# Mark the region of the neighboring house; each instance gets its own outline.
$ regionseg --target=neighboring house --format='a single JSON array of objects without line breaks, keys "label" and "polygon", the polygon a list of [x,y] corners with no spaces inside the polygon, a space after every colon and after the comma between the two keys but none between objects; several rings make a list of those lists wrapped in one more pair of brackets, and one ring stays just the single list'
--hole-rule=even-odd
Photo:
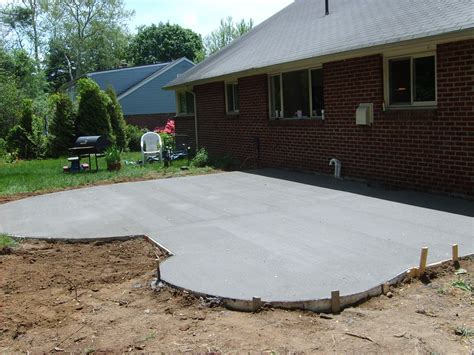
[{"label": "neighboring house", "polygon": [[418,0],[330,0],[327,15],[324,0],[298,0],[169,84],[166,88],[177,90],[179,111],[176,125],[178,133],[197,131],[198,145],[217,155],[229,154],[243,162],[258,157],[260,166],[291,168],[333,174],[330,159],[336,158],[342,161],[342,175],[378,184],[474,197],[474,1]]},{"label": "neighboring house", "polygon": [[[194,66],[194,63],[185,58],[171,62],[144,66],[123,68],[86,74],[85,76],[93,80],[105,91],[109,86],[113,87],[116,92],[127,122],[133,124],[150,129],[160,126],[165,126],[167,119],[175,117],[176,107],[175,93],[161,89],[166,84]],[[76,81],[64,85],[63,89],[74,99],[76,95]]]}]

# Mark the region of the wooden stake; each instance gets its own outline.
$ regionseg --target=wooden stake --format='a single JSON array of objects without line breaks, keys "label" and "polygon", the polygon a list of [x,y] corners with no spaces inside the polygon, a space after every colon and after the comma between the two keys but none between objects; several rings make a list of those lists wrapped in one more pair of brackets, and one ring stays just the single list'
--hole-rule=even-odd
[{"label": "wooden stake", "polygon": [[253,312],[255,312],[259,311],[262,305],[261,298],[257,297],[253,297],[252,302],[252,308]]},{"label": "wooden stake", "polygon": [[160,260],[158,257],[156,260],[156,264],[157,268],[156,270],[157,280],[158,282],[161,281],[161,277],[160,264]]},{"label": "wooden stake", "polygon": [[427,247],[423,247],[421,251],[420,261],[419,270],[419,276],[423,276],[426,270],[427,260],[428,253],[428,249]]},{"label": "wooden stake", "polygon": [[409,270],[408,275],[410,278],[414,278],[418,276],[418,268],[414,267]]},{"label": "wooden stake", "polygon": [[331,296],[331,307],[332,313],[336,314],[340,313],[340,292],[338,291],[332,291]]},{"label": "wooden stake", "polygon": [[459,251],[458,244],[454,244],[453,246],[452,244],[452,259],[455,263],[459,261]]}]

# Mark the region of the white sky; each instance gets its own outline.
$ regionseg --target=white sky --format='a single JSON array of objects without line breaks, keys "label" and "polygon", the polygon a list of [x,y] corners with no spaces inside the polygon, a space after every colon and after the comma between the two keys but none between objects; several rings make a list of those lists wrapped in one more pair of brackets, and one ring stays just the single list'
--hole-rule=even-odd
[{"label": "white sky", "polygon": [[[295,0],[124,0],[128,9],[133,9],[136,13],[130,24],[130,28],[133,32],[137,26],[169,21],[191,29],[204,36],[208,34],[219,26],[220,20],[228,16],[232,16],[235,20],[239,20],[243,18],[247,20],[251,18],[258,24],[288,5]],[[15,1],[13,0],[0,0],[0,5]]]},{"label": "white sky", "polygon": [[176,23],[184,27],[189,28],[205,36],[218,27],[221,19],[230,15],[236,20],[252,18],[256,24],[260,23],[272,15],[293,2],[293,0],[125,0],[128,8],[137,11],[131,26],[132,31],[137,25],[156,23],[161,21],[165,22]]}]

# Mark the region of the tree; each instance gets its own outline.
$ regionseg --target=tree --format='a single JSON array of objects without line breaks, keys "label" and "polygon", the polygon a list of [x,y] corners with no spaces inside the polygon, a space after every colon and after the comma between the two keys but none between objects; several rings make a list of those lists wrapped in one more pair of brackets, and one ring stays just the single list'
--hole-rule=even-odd
[{"label": "tree", "polygon": [[253,28],[253,20],[251,19],[247,22],[243,19],[239,22],[234,23],[233,18],[229,16],[225,19],[221,20],[219,28],[206,37],[204,41],[205,49],[208,56],[218,51],[223,48],[229,44],[234,40],[238,38]]},{"label": "tree", "polygon": [[202,40],[201,36],[189,29],[185,29],[178,25],[173,25],[169,23],[160,23],[158,25],[142,26],[138,28],[138,32],[132,39],[128,51],[129,55],[129,59],[133,64],[138,65],[155,64],[155,63],[172,61],[180,58],[185,57],[191,60],[197,60],[202,56],[203,50]]},{"label": "tree", "polygon": [[45,35],[45,19],[48,8],[49,0],[21,0],[20,5],[14,3],[8,4],[0,10],[0,21],[9,32],[13,32],[18,48],[25,50],[30,49],[33,53],[36,69],[39,70],[41,62],[41,50]]},{"label": "tree", "polygon": [[112,129],[108,109],[110,99],[99,87],[93,80],[84,78],[78,81],[79,104],[76,125],[76,133],[78,136],[101,135],[105,135],[111,143],[115,143],[115,138]]},{"label": "tree", "polygon": [[54,115],[49,127],[49,146],[48,148],[50,156],[57,157],[68,152],[67,149],[71,147],[74,142],[75,134],[75,122],[76,116],[73,104],[69,96],[63,93],[59,93],[51,95],[51,100],[54,107]]},{"label": "tree", "polygon": [[[73,75],[75,79],[89,71],[108,69],[118,65],[125,56],[128,39],[126,22],[134,12],[126,10],[123,0],[53,0],[49,12],[49,22],[53,29],[50,37],[49,46],[54,48],[60,59]],[[52,62],[59,62],[57,58]]]},{"label": "tree", "polygon": [[106,93],[110,99],[107,107],[111,123],[113,133],[116,139],[116,144],[119,149],[123,150],[127,148],[126,125],[121,106],[118,100],[115,92],[113,88],[109,86],[106,91]]}]

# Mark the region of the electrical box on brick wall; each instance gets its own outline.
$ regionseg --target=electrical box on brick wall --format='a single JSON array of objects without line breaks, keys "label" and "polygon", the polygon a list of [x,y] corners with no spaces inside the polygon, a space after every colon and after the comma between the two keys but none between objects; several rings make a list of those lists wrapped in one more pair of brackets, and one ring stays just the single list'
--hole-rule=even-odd
[{"label": "electrical box on brick wall", "polygon": [[361,103],[357,109],[356,112],[356,124],[359,125],[372,125],[374,121],[373,108],[373,103]]}]

